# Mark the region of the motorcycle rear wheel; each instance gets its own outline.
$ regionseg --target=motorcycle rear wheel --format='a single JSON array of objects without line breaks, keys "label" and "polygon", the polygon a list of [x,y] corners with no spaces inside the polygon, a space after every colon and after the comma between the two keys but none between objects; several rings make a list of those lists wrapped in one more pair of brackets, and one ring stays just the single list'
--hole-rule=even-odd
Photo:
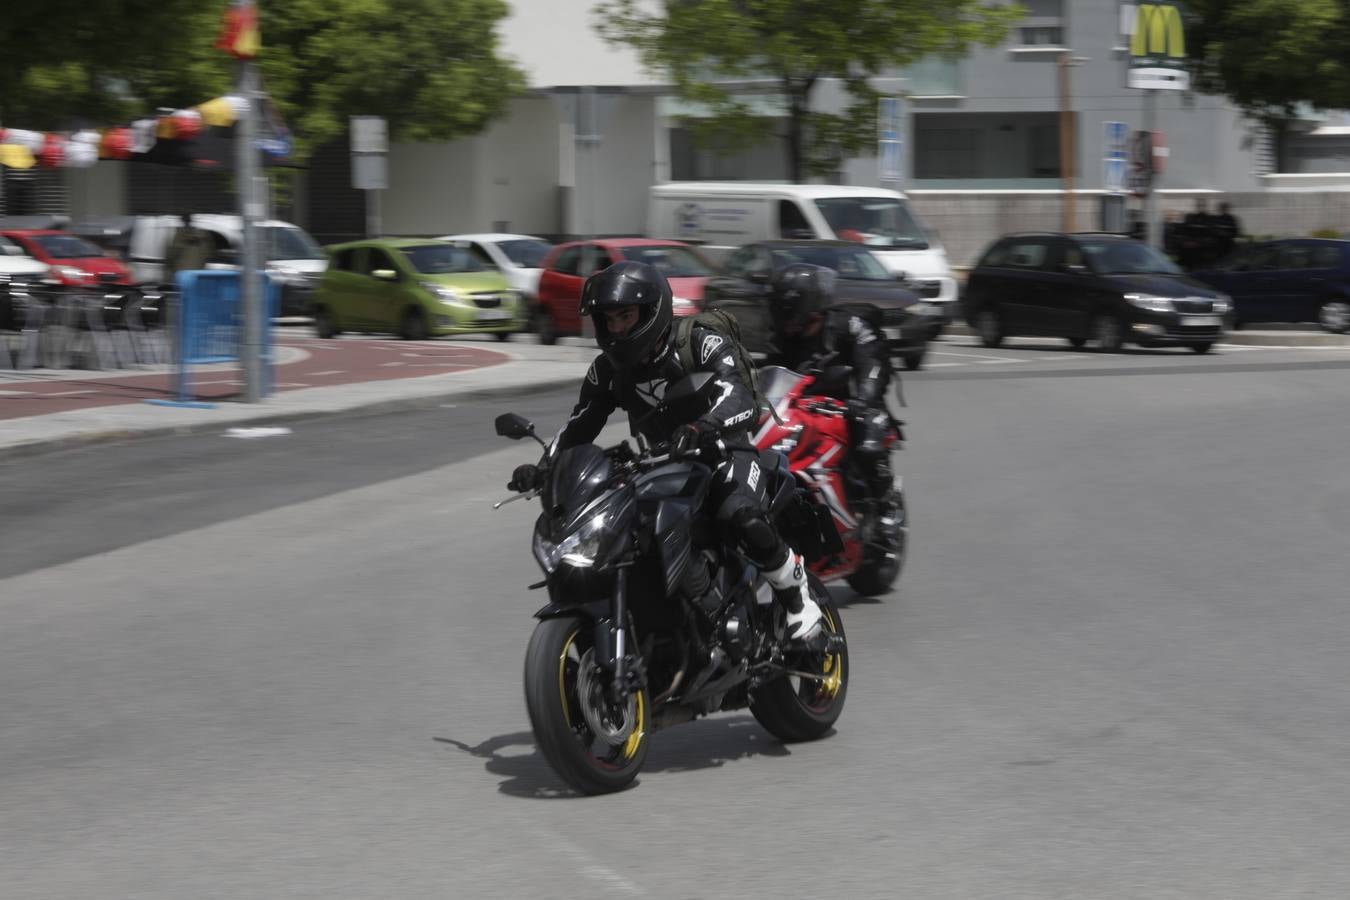
[{"label": "motorcycle rear wheel", "polygon": [[890,499],[898,521],[890,529],[883,544],[871,543],[864,550],[864,558],[858,569],[846,578],[850,587],[861,596],[874,596],[885,593],[891,589],[903,569],[906,558],[909,523],[904,496],[902,490],[894,490]]},{"label": "motorcycle rear wheel", "polygon": [[[552,768],[571,786],[584,794],[604,794],[628,788],[640,771],[648,753],[650,701],[645,688],[631,695],[625,705],[617,706],[603,697],[607,680],[591,658],[593,624],[579,617],[545,619],[536,626],[527,649],[524,672],[526,703],[536,744]],[[611,730],[609,737],[596,732],[590,723],[598,721]]]},{"label": "motorcycle rear wheel", "polygon": [[[751,697],[751,712],[759,723],[774,736],[787,743],[815,740],[827,735],[841,714],[847,694],[849,671],[848,647],[846,642],[834,653],[801,653],[788,660],[789,667],[822,676],[818,678],[791,676],[776,678],[753,691]],[[808,575],[811,593],[823,612],[825,630],[842,638],[845,634],[840,614],[825,586],[815,575]]]}]

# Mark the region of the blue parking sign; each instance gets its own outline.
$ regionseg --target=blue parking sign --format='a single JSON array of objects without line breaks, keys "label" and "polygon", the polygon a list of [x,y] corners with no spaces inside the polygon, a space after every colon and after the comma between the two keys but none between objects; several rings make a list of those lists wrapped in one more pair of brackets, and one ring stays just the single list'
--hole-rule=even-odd
[{"label": "blue parking sign", "polygon": [[1114,157],[1118,151],[1121,155],[1125,152],[1128,135],[1128,128],[1125,122],[1108,121],[1104,123],[1104,156]]},{"label": "blue parking sign", "polygon": [[1108,157],[1103,160],[1104,167],[1103,180],[1103,188],[1110,193],[1123,193],[1125,189],[1125,183],[1127,163],[1125,159]]}]

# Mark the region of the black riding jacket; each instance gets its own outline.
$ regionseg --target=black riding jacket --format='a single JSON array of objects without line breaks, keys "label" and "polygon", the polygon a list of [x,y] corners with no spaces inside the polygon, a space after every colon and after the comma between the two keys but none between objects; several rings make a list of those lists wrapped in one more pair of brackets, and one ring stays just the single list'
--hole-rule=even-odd
[{"label": "black riding jacket", "polygon": [[709,329],[695,325],[690,333],[693,367],[687,373],[672,346],[668,346],[661,359],[634,373],[619,372],[607,356],[600,354],[592,363],[581,386],[579,401],[558,436],[558,446],[562,448],[593,442],[615,410],[621,408],[628,413],[632,434],[640,433],[651,443],[668,442],[675,426],[686,423],[658,421],[660,417],[647,415],[660,401],[669,385],[692,372],[711,372],[715,377],[716,394],[708,411],[697,419],[713,428],[727,448],[746,449],[752,447],[750,432],[756,425],[756,404],[751,390],[743,381],[735,365],[730,339]]},{"label": "black riding jacket", "polygon": [[841,308],[827,310],[823,328],[816,336],[791,339],[779,338],[779,351],[766,362],[799,371],[832,353],[829,365],[845,365],[853,367],[854,397],[869,408],[884,408],[886,389],[891,371],[888,344],[885,334],[856,313]]}]

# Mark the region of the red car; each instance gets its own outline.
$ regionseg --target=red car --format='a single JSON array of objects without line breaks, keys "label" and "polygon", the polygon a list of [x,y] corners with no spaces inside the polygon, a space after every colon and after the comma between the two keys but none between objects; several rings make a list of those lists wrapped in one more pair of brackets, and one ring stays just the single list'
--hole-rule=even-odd
[{"label": "red car", "polygon": [[99,247],[81,237],[60,231],[28,229],[0,232],[4,236],[20,244],[29,255],[49,265],[52,273],[64,286],[85,287],[99,285],[131,285],[131,274],[127,266],[120,260],[106,256]]},{"label": "red car", "polygon": [[674,295],[674,315],[692,315],[702,309],[704,285],[714,269],[692,246],[676,241],[635,238],[619,238],[571,242],[554,246],[544,260],[535,303],[532,310],[532,325],[542,344],[553,344],[559,336],[583,334],[583,325],[579,309],[582,286],[590,275],[620,261],[632,261],[652,264],[667,277]]}]

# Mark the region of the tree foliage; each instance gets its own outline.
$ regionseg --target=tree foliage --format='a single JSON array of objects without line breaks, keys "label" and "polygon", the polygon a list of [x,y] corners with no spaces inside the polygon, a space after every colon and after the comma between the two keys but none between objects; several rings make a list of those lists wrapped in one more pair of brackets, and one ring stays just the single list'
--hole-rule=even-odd
[{"label": "tree foliage", "polygon": [[1192,0],[1188,4],[1188,50],[1196,68],[1200,87],[1227,96],[1254,117],[1269,120],[1289,116],[1296,105],[1304,102],[1323,109],[1350,109],[1350,0]]},{"label": "tree foliage", "polygon": [[[787,128],[784,138],[792,179],[835,171],[843,158],[868,151],[875,139],[877,95],[869,79],[931,55],[960,55],[973,43],[992,45],[1002,40],[1009,26],[1023,14],[1020,6],[974,0],[666,0],[655,13],[649,0],[604,0],[595,11],[596,28],[606,40],[634,47],[651,71],[672,81],[681,99],[704,105],[711,115],[695,124],[704,138],[727,150],[762,139],[766,122],[726,82],[772,80],[785,103]],[[812,109],[812,92],[827,78],[840,79],[850,97],[849,107],[839,114]]]},{"label": "tree foliage", "polygon": [[[259,6],[262,47],[258,60],[264,86],[296,136],[297,156],[343,132],[350,115],[380,115],[388,119],[393,138],[405,140],[445,140],[479,131],[524,87],[524,76],[512,62],[500,57],[495,28],[508,11],[505,0],[261,0]],[[71,0],[47,0],[42,4],[14,4],[0,19],[0,121],[15,127],[45,129],[104,124],[155,113],[156,108],[190,106],[231,90],[234,60],[214,46],[227,0],[124,0],[116,4]]]}]

